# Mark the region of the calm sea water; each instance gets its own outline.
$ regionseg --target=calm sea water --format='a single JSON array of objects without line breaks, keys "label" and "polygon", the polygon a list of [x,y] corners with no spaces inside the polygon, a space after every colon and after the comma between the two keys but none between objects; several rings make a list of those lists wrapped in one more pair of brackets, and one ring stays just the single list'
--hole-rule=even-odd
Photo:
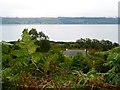
[{"label": "calm sea water", "polygon": [[116,25],[27,25],[29,24],[25,25],[23,25],[17,24],[19,25],[14,24],[12,25],[2,25],[2,40],[5,41],[14,41],[20,39],[21,37],[22,32],[24,28],[28,28],[29,30],[33,28],[37,29],[37,31],[42,31],[47,35],[49,36],[50,40],[59,41],[76,41],[77,39],[84,38],[98,39],[101,40],[103,39],[112,41],[113,42],[118,42],[118,26]]}]

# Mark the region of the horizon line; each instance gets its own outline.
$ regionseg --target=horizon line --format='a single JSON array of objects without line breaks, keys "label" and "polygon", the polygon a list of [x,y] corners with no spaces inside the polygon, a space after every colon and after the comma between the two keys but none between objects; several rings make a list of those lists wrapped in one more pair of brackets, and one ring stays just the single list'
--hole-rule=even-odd
[{"label": "horizon line", "polygon": [[13,16],[0,16],[0,18],[118,18],[118,16],[63,16],[51,17],[47,16],[49,17],[23,17],[15,16],[17,17]]}]

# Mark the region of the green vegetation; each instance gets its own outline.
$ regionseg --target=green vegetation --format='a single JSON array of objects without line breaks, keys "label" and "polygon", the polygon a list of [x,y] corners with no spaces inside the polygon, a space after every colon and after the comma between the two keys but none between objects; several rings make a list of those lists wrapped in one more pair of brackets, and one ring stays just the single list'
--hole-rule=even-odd
[{"label": "green vegetation", "polygon": [[107,40],[102,40],[100,41],[96,39],[91,39],[87,38],[85,39],[81,38],[81,39],[76,40],[76,42],[54,42],[54,41],[51,43],[57,44],[58,47],[64,50],[64,49],[68,48],[66,49],[86,49],[90,51],[91,53],[97,51],[106,51],[119,46],[119,44],[115,42],[113,44],[111,41]]},{"label": "green vegetation", "polygon": [[[110,42],[111,41],[99,41],[95,39],[91,40],[92,39],[80,39],[73,43],[74,42],[50,42],[48,36],[47,36],[42,32],[37,32],[36,29],[31,29],[29,32],[28,29],[24,29],[23,33],[22,34],[22,39],[21,39],[17,41],[12,44],[6,42],[2,42],[2,83],[3,87],[2,90],[15,90],[19,89],[24,90],[28,90],[33,89],[31,90],[44,89],[50,88],[59,89],[64,89],[62,88],[69,89],[74,88],[78,89],[80,88],[84,90],[98,89],[99,90],[104,88],[105,89],[116,89],[120,88],[120,48],[119,44]],[[78,53],[74,56],[73,57],[65,56],[63,54],[63,50],[64,52],[65,48],[78,49],[84,49],[86,48],[90,52],[86,55],[81,54],[83,53]]]}]

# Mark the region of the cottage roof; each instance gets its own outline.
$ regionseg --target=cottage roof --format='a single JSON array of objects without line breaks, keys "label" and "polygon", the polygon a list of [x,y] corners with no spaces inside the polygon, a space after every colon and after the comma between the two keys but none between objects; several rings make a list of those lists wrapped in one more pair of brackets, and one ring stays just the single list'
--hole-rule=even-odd
[{"label": "cottage roof", "polygon": [[64,55],[69,56],[73,56],[78,53],[80,52],[84,55],[86,55],[86,50],[67,50],[63,52]]}]

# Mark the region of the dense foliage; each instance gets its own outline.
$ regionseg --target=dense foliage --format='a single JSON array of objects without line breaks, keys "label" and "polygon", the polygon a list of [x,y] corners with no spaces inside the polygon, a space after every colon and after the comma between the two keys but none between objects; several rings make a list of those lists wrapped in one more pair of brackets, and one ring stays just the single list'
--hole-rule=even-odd
[{"label": "dense foliage", "polygon": [[87,49],[91,51],[91,52],[98,51],[106,51],[119,46],[119,44],[115,42],[114,43],[108,40],[99,40],[95,39],[85,38],[86,39],[81,38],[81,39],[76,40],[76,42],[52,42],[58,45],[60,47],[58,48],[64,49],[68,48],[69,49]]},{"label": "dense foliage", "polygon": [[[71,88],[77,88],[90,89],[86,87],[95,88],[120,88],[120,47],[112,48],[114,49],[108,48],[107,47],[107,51],[95,52],[94,53],[90,51],[87,55],[83,55],[82,53],[78,53],[74,56],[65,56],[63,55],[63,51],[65,47],[61,47],[61,45],[60,44],[56,44],[52,42],[50,43],[47,36],[42,32],[37,33],[36,29],[31,29],[29,32],[28,29],[24,29],[21,40],[19,40],[13,44],[8,43],[6,42],[2,42],[2,76],[3,76],[2,80],[3,90],[10,90],[23,89],[21,90],[30,89],[35,90],[39,89],[52,88],[59,89],[66,88],[70,89]],[[90,43],[91,41],[90,42],[86,42],[86,43]],[[83,46],[80,43],[81,47]],[[68,46],[70,45],[65,45]]]}]

